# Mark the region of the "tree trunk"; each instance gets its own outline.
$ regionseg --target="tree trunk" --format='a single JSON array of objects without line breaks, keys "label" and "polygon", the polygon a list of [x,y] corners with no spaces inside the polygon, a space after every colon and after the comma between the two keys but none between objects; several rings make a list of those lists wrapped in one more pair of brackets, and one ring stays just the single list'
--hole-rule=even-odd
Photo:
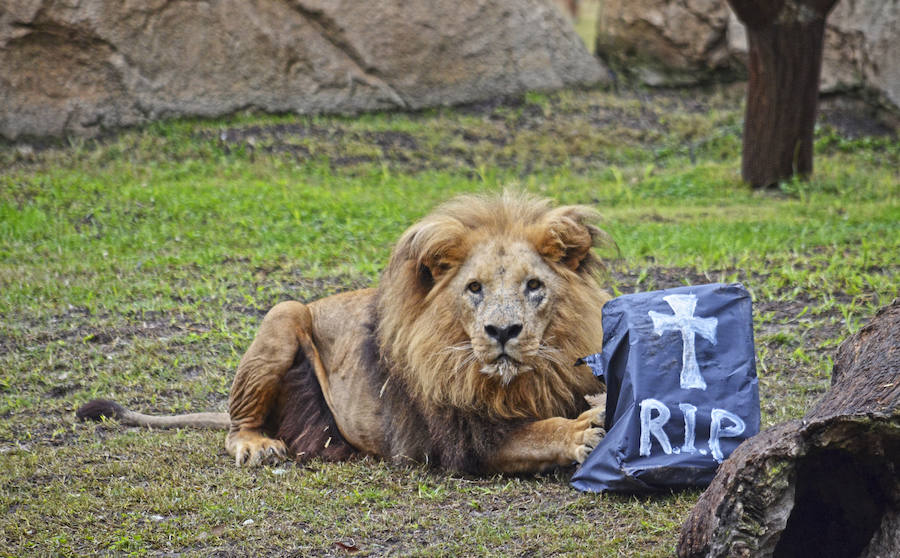
[{"label": "tree trunk", "polygon": [[797,174],[804,176],[810,174],[813,168],[813,134],[816,115],[826,16],[838,0],[729,0],[730,5],[747,29],[749,52],[749,81],[743,140],[742,177],[754,187],[766,187]]},{"label": "tree trunk", "polygon": [[869,324],[842,343],[837,353],[830,390],[803,419],[779,424],[742,443],[720,467],[715,478],[693,509],[682,529],[678,551],[679,557],[724,556],[768,557],[811,556],[818,558],[900,556],[900,301],[881,309]]}]

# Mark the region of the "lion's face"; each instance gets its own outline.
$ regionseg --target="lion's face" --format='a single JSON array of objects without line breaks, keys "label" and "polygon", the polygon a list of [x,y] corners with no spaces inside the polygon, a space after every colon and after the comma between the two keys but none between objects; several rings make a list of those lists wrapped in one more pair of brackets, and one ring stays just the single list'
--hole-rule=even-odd
[{"label": "lion's face", "polygon": [[380,285],[377,306],[377,343],[390,362],[391,373],[406,385],[422,405],[480,409],[498,417],[548,418],[576,411],[582,395],[596,392],[599,386],[587,366],[573,366],[577,359],[599,350],[602,340],[601,306],[609,297],[598,285],[593,273],[599,264],[591,249],[604,235],[592,222],[597,214],[583,206],[554,207],[548,201],[509,193],[496,197],[462,197],[445,204],[408,229],[397,243]]},{"label": "lion's face", "polygon": [[493,239],[473,248],[466,260],[447,287],[450,292],[456,294],[457,316],[470,341],[472,354],[480,365],[480,373],[499,378],[506,385],[520,373],[532,370],[535,359],[553,357],[556,350],[544,339],[551,318],[555,313],[562,283],[559,277],[528,242]]}]

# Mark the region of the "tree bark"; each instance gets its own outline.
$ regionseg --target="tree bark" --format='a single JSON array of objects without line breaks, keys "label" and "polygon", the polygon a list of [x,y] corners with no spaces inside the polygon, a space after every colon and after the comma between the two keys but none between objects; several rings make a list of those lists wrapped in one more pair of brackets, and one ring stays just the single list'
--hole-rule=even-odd
[{"label": "tree bark", "polygon": [[837,352],[830,389],[803,419],[779,424],[742,443],[720,467],[716,477],[692,510],[681,532],[678,554],[681,558],[732,556],[764,557],[811,556],[818,558],[900,556],[900,301],[881,309],[869,324],[843,342]]},{"label": "tree bark", "polygon": [[747,29],[749,52],[748,70],[749,77],[743,141],[742,178],[755,187],[766,187],[797,174],[805,177],[813,171],[813,135],[818,99],[819,84],[826,17],[838,0],[729,0],[729,4]]}]

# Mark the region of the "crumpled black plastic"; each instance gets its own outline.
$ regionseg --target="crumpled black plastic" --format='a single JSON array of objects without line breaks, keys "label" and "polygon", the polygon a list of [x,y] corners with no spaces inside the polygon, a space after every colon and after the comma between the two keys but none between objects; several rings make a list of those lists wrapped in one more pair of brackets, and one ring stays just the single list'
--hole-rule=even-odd
[{"label": "crumpled black plastic", "polygon": [[[709,485],[719,464],[744,440],[760,431],[760,411],[753,336],[751,296],[741,283],[692,286],[620,296],[608,302],[602,310],[604,335],[602,351],[583,360],[607,383],[606,435],[573,476],[572,483],[578,490],[639,492]],[[693,332],[697,370],[682,380],[682,370],[691,357],[684,351],[685,341],[690,345],[690,332],[683,337],[680,327]],[[675,320],[676,306],[684,319]],[[692,297],[696,306],[691,312]]]}]

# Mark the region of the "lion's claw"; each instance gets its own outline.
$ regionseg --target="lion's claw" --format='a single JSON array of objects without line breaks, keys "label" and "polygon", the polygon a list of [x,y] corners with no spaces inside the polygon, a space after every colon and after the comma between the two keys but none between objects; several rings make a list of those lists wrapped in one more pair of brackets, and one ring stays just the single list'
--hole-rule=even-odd
[{"label": "lion's claw", "polygon": [[269,438],[255,431],[238,431],[228,435],[226,442],[226,449],[235,456],[235,462],[237,466],[246,466],[253,467],[268,464],[275,464],[287,458],[287,449],[284,443],[280,440]]}]

